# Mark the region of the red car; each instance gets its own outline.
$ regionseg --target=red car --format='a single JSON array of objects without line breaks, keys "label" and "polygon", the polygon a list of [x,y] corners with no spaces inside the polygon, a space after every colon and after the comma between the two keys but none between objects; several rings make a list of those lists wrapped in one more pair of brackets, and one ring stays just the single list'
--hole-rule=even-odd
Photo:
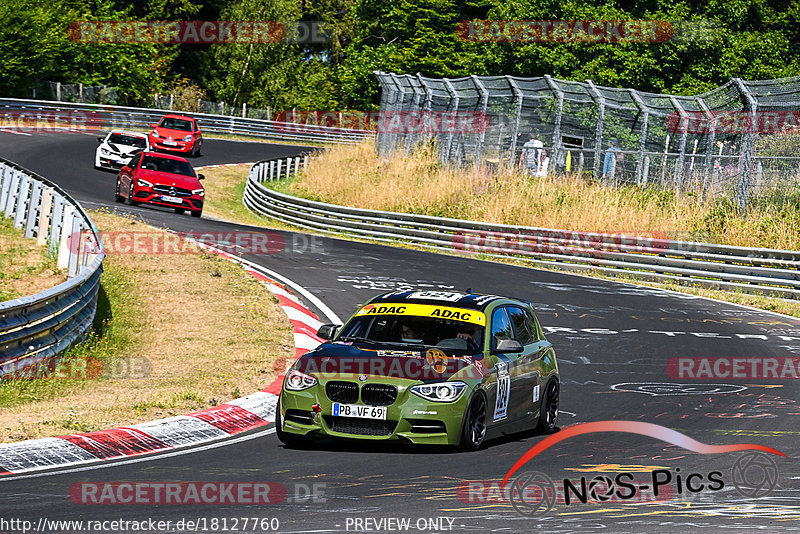
[{"label": "red car", "polygon": [[194,118],[186,116],[169,114],[161,118],[158,124],[151,124],[153,131],[149,133],[148,138],[153,150],[173,152],[188,154],[193,157],[200,155],[203,139],[197,122]]},{"label": "red car", "polygon": [[190,163],[186,159],[176,156],[151,152],[140,152],[129,163],[120,169],[116,184],[115,199],[118,203],[124,201],[131,206],[140,203],[149,203],[174,208],[175,212],[181,214],[188,209],[193,217],[201,217],[205,191],[199,180],[205,179],[202,174],[196,174]]}]

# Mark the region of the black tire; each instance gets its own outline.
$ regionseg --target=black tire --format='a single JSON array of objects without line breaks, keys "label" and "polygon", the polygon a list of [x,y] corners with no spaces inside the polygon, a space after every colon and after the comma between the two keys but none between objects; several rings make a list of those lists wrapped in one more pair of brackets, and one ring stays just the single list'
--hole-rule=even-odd
[{"label": "black tire", "polygon": [[139,203],[133,199],[134,195],[134,187],[133,182],[132,180],[129,189],[128,196],[125,203],[131,206],[135,206]]},{"label": "black tire", "polygon": [[556,429],[558,414],[560,387],[558,381],[554,379],[547,383],[541,402],[539,420],[536,428],[537,432],[547,434],[553,433]]},{"label": "black tire", "polygon": [[192,211],[190,212],[191,216],[196,218],[200,218],[202,214],[202,210],[198,210],[200,211]]},{"label": "black tire", "polygon": [[124,198],[120,195],[120,183],[118,179],[116,182],[115,193],[115,197],[114,195],[115,202],[119,203],[123,202]]},{"label": "black tire", "polygon": [[279,398],[279,402],[276,406],[275,422],[276,428],[276,434],[279,440],[285,445],[290,448],[298,448],[308,444],[311,440],[305,436],[284,432],[282,428],[282,421],[281,412],[282,398]]},{"label": "black tire", "polygon": [[184,214],[185,210],[185,208],[177,207],[173,209],[174,210],[176,214]]},{"label": "black tire", "polygon": [[488,409],[485,395],[479,391],[474,395],[467,408],[464,418],[459,447],[463,450],[471,452],[479,450],[483,447],[486,434]]}]

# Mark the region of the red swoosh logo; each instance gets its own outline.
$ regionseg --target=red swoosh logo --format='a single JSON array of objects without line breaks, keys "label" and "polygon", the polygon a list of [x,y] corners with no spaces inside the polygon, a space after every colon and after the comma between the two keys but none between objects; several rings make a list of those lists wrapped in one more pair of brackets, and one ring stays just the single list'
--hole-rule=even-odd
[{"label": "red swoosh logo", "polygon": [[501,487],[505,485],[509,478],[526,463],[543,451],[560,442],[575,436],[592,433],[609,432],[620,432],[638,434],[655,438],[700,454],[711,454],[731,452],[746,450],[758,450],[786,457],[783,453],[775,449],[761,445],[755,444],[711,445],[702,443],[674,430],[658,425],[650,423],[630,421],[598,421],[594,422],[576,424],[546,438],[534,446],[517,461],[508,472],[502,482]]}]

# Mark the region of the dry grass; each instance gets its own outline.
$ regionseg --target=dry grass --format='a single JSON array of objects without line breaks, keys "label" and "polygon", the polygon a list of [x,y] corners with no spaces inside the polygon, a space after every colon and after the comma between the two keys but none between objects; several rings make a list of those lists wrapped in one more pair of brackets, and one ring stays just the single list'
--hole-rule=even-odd
[{"label": "dry grass", "polygon": [[12,220],[0,216],[0,301],[31,295],[52,287],[66,280],[66,271],[57,268],[55,257],[48,253],[46,246],[38,246],[35,239],[26,239],[22,230],[14,228]]},{"label": "dry grass", "polygon": [[[111,255],[106,259],[103,277],[103,292],[110,302],[111,316],[105,322],[102,335],[75,351],[77,358],[94,357],[115,368],[125,370],[130,363],[140,367],[143,361],[152,369],[144,378],[103,377],[87,380],[18,380],[0,385],[0,441],[10,441],[132,424],[209,407],[263,388],[271,382],[275,361],[293,356],[291,328],[276,300],[264,287],[233,263],[215,256],[194,254],[161,255]],[[140,222],[95,211],[91,216],[102,231],[160,232]]]},{"label": "dry grass", "polygon": [[459,171],[442,167],[431,148],[418,150],[411,156],[397,155],[384,161],[378,157],[371,142],[355,146],[336,146],[311,159],[306,173],[290,186],[289,191],[295,194],[328,202],[371,209],[407,212],[499,223],[582,231],[621,233],[685,240],[701,240],[735,245],[791,249],[800,249],[800,216],[797,199],[783,197],[759,200],[743,218],[729,201],[705,201],[694,195],[675,196],[673,192],[634,186],[616,188],[574,176],[533,178],[514,171],[496,175],[474,169]]}]

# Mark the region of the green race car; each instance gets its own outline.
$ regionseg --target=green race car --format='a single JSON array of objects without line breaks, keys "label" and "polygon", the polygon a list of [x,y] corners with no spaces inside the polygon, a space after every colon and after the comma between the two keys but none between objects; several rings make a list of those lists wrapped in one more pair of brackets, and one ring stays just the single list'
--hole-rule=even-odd
[{"label": "green race car", "polygon": [[548,342],[530,304],[521,300],[481,294],[433,291],[405,291],[379,295],[360,308],[341,328],[337,325],[322,325],[317,336],[328,341],[298,359],[285,375],[276,415],[276,434],[285,445],[296,446],[320,436],[374,440],[406,440],[419,444],[457,445],[466,450],[478,450],[487,438],[536,428],[545,434],[555,430],[558,413],[560,381],[554,349]]}]

